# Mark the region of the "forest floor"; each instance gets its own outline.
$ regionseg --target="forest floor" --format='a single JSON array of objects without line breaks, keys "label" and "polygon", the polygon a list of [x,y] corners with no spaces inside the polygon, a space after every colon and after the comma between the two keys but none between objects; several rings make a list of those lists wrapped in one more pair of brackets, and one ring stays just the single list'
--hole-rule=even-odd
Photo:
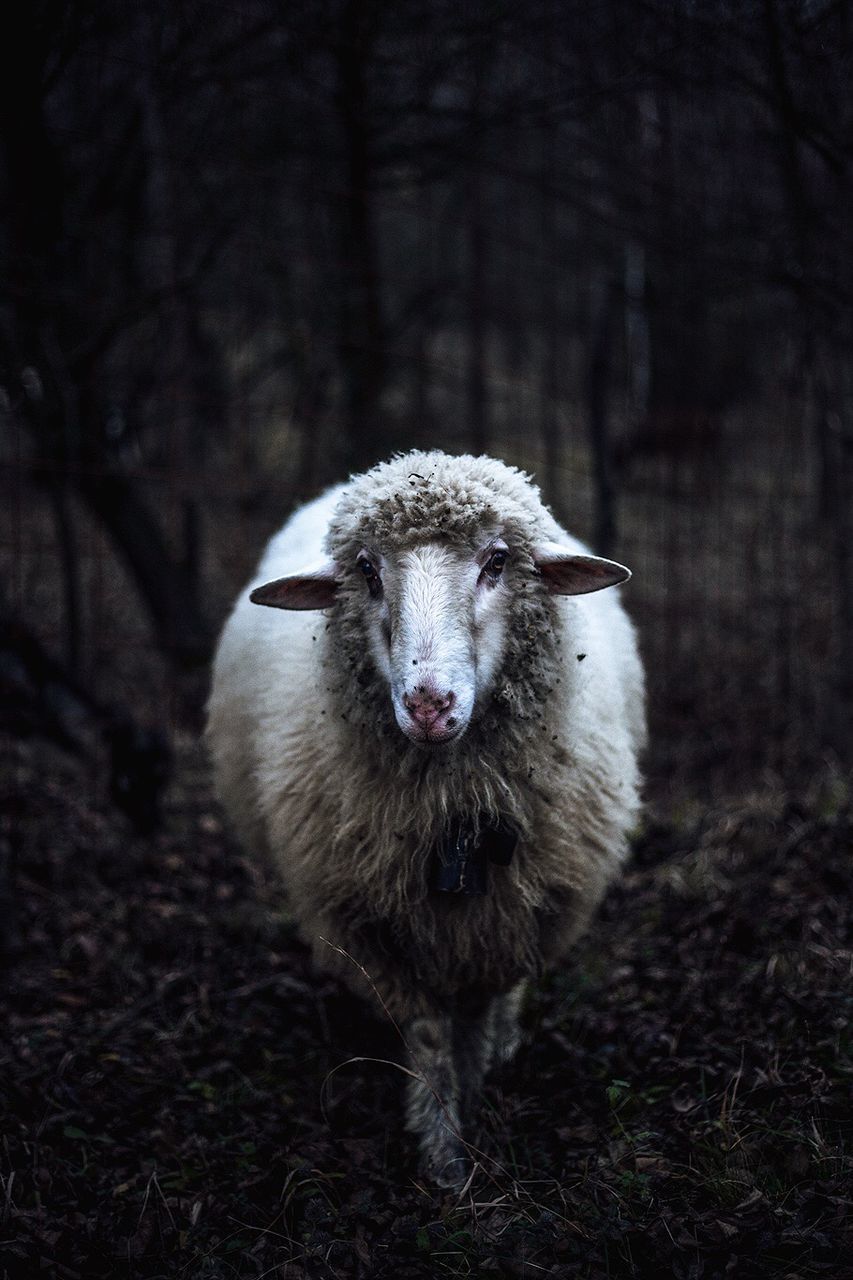
[{"label": "forest floor", "polygon": [[853,813],[838,783],[799,797],[776,790],[650,822],[624,878],[612,889],[574,964],[537,985],[525,1014],[526,1042],[513,1064],[489,1081],[473,1141],[482,1163],[462,1197],[437,1192],[418,1178],[410,1139],[402,1132],[400,1046],[395,1029],[312,970],[268,877],[244,859],[224,832],[197,748],[183,750],[163,833],[143,841],[93,788],[81,763],[46,747],[6,743],[0,797],[9,886],[4,906],[0,1055],[0,1278],[264,1277],[299,1280],[345,1277],[772,1277],[853,1277],[853,922]]}]

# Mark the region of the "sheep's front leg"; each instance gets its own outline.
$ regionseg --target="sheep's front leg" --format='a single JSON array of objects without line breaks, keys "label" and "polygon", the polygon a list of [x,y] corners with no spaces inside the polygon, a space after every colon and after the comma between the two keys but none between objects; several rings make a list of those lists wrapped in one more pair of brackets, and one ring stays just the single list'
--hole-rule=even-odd
[{"label": "sheep's front leg", "polygon": [[494,1060],[497,1000],[490,1000],[477,1012],[456,1015],[453,1020],[453,1033],[454,1055],[458,1074],[461,1116],[467,1121],[475,1109],[480,1097],[484,1078]]},{"label": "sheep's front leg", "polygon": [[521,1042],[521,1033],[519,1025],[519,1016],[527,989],[527,982],[523,980],[508,992],[495,998],[493,1002],[494,1020],[494,1048],[492,1064],[501,1064],[511,1061]]},{"label": "sheep's front leg", "polygon": [[455,1060],[452,1025],[450,1017],[436,1016],[415,1019],[409,1026],[407,1036],[415,1078],[409,1080],[408,1089],[406,1128],[417,1135],[424,1169],[428,1176],[440,1186],[450,1188],[461,1187],[467,1176],[468,1164],[460,1134],[460,1108],[459,1083]]},{"label": "sheep's front leg", "polygon": [[453,1044],[459,1084],[462,1118],[466,1121],[478,1103],[484,1078],[492,1067],[510,1061],[520,1042],[518,1016],[526,987],[522,981],[509,992],[493,998],[477,1010],[455,1016],[453,1022]]}]

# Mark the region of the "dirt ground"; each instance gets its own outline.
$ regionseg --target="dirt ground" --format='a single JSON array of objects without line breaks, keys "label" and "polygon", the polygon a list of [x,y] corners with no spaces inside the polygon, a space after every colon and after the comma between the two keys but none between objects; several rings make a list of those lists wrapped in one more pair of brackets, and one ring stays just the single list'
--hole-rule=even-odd
[{"label": "dirt ground", "polygon": [[136,837],[80,761],[42,744],[5,742],[0,787],[4,873],[0,1062],[0,1277],[274,1277],[278,1278],[496,1276],[711,1278],[853,1276],[853,1045],[850,1028],[853,993],[853,823],[849,795],[836,779],[799,796],[770,788],[730,805],[694,806],[664,821],[653,813],[626,875],[612,890],[574,965],[538,984],[525,1013],[526,1043],[513,1064],[489,1082],[474,1141],[481,1164],[473,1184],[461,1198],[437,1193],[417,1178],[411,1141],[401,1132],[400,1043],[393,1028],[311,969],[269,876],[247,863],[228,836],[211,800],[204,761],[192,743],[181,748],[164,831],[148,839]]}]

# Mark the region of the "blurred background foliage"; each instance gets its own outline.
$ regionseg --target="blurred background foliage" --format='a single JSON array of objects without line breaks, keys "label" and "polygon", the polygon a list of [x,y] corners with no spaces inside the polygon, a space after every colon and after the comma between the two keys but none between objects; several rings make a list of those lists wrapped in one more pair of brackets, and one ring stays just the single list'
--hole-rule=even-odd
[{"label": "blurred background foliage", "polygon": [[0,604],[0,674],[30,717],[68,718],[68,695],[101,719],[118,713],[180,733],[197,722],[215,633],[266,538],[296,504],[330,482],[412,445],[492,453],[532,471],[564,523],[635,570],[625,598],[639,623],[651,681],[653,787],[742,787],[769,776],[790,780],[849,758],[853,696],[853,329],[851,322],[851,7],[847,0],[598,1],[400,0],[145,0],[35,0],[5,7],[0,23]]}]

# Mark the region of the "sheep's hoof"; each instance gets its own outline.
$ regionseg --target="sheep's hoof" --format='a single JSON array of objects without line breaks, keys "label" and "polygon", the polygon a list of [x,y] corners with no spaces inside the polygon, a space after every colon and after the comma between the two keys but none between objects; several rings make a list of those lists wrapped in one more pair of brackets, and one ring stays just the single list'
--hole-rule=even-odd
[{"label": "sheep's hoof", "polygon": [[460,1190],[468,1180],[472,1166],[463,1146],[460,1142],[454,1139],[450,1139],[434,1144],[426,1144],[422,1149],[422,1158],[421,1163],[424,1174],[432,1183],[445,1190]]},{"label": "sheep's hoof", "polygon": [[451,1156],[439,1164],[433,1159],[428,1162],[426,1168],[427,1175],[434,1184],[443,1190],[454,1191],[458,1192],[464,1187],[470,1176],[472,1166],[470,1161],[465,1154]]}]

